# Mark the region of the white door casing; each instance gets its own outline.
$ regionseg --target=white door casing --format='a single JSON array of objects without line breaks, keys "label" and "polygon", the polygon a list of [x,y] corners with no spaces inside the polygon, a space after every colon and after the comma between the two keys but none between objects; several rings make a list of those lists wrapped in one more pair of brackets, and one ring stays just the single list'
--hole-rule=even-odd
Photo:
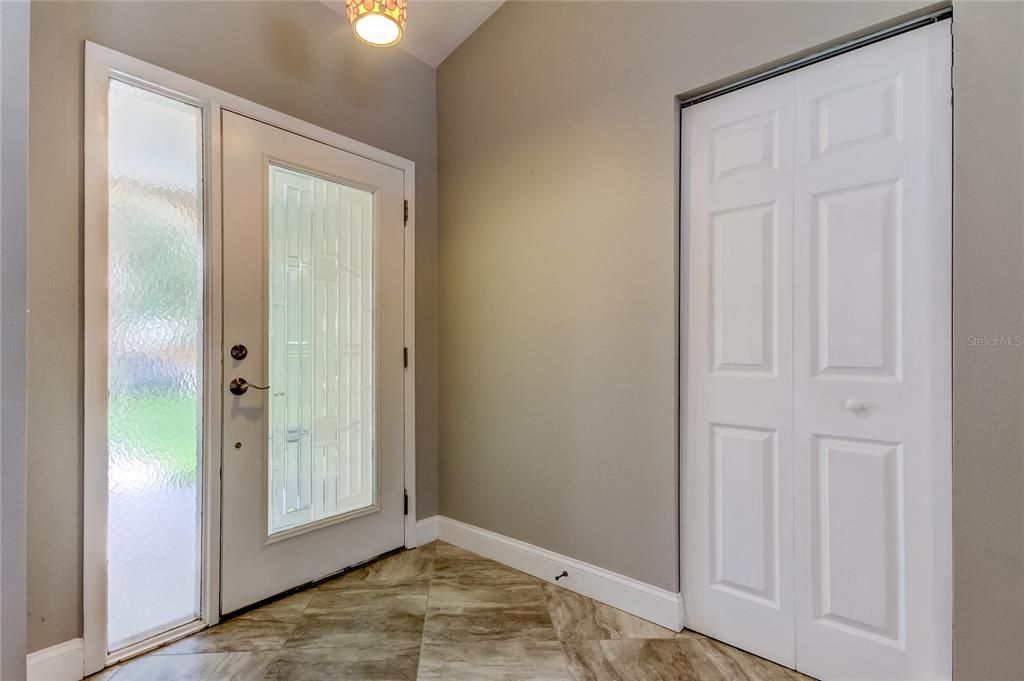
[{"label": "white door casing", "polygon": [[794,239],[795,344],[796,644],[798,667],[810,675],[825,678],[951,678],[952,559],[951,234],[952,138],[950,22],[942,21],[820,63],[797,73]]},{"label": "white door casing", "polygon": [[[694,106],[684,111],[684,226],[689,232],[685,410],[683,578],[687,625],[820,678],[949,678],[951,674],[951,155],[950,24],[944,20]],[[760,206],[764,219],[734,238],[741,218]],[[769,569],[774,567],[780,598],[766,597]],[[771,262],[774,299],[764,293],[767,267]],[[773,236],[774,258],[765,257],[765,233]],[[773,361],[764,338],[777,342]]]},{"label": "white door casing", "polygon": [[792,478],[792,273],[793,75],[786,75],[719,98],[685,111],[684,124],[686,226],[689,233],[687,384],[683,494],[686,518],[683,541],[688,553],[683,578],[687,626],[787,665],[793,665]]},{"label": "white door casing", "polygon": [[[405,525],[405,546],[416,546],[415,421],[415,214],[415,163],[409,160],[89,41],[85,43],[84,159],[85,301],[85,394],[89,397],[84,415],[83,582],[83,632],[86,673],[95,673],[107,665],[152,649],[219,620],[220,611],[221,549],[222,397],[226,366],[221,366],[222,342],[223,223],[221,209],[221,111],[232,111],[400,170],[404,177],[408,216],[404,231],[405,301],[405,345],[408,349],[408,367],[405,372],[405,483],[409,502]],[[154,637],[113,655],[108,655],[106,628],[107,581],[106,577],[107,479],[106,422],[106,269],[88,263],[105,263],[107,168],[106,112],[109,78],[115,78],[164,92],[203,107],[205,174],[204,191],[207,206],[205,218],[208,227],[204,238],[206,331],[204,352],[207,364],[203,420],[204,442],[203,536],[202,621]]]},{"label": "white door casing", "polygon": [[[224,440],[223,457],[222,612],[226,613],[364,561],[404,545],[403,333],[404,329],[403,226],[404,175],[403,171],[228,111],[222,113],[224,256]],[[269,374],[269,216],[271,166],[298,170],[283,191],[297,193],[295,210],[312,210],[301,197],[303,176],[317,177],[355,188],[352,194],[372,195],[372,202],[361,209],[375,213],[373,321],[375,325],[375,377],[368,379],[375,393],[377,494],[365,498],[354,512],[307,524],[301,508],[290,513],[272,503],[273,523],[297,523],[294,531],[274,532],[268,512],[268,401],[285,388],[279,385],[287,371]],[[304,445],[319,453],[337,430],[337,417],[329,414],[311,420]],[[228,392],[228,382],[237,376],[259,386],[272,379],[270,392],[251,389],[239,397]],[[317,517],[332,512],[315,501],[322,495],[302,494],[302,500]],[[249,354],[245,360],[233,360],[229,351],[236,342],[246,344]],[[315,273],[328,255],[317,251]],[[318,454],[303,465],[317,466]],[[295,225],[313,217],[295,218]]]}]

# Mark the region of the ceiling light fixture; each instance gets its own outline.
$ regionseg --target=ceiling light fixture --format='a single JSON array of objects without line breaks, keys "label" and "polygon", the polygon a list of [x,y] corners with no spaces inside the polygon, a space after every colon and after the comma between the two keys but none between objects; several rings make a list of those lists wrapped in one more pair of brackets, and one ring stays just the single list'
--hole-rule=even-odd
[{"label": "ceiling light fixture", "polygon": [[346,13],[356,34],[362,41],[375,46],[390,46],[398,43],[403,36],[407,13],[407,0],[346,0]]}]

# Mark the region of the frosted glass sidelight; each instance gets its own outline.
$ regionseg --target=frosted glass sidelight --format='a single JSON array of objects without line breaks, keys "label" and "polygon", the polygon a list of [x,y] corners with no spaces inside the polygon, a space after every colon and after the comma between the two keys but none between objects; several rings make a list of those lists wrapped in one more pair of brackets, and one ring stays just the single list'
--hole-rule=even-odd
[{"label": "frosted glass sidelight", "polygon": [[271,391],[269,410],[269,529],[272,534],[372,506],[375,500],[374,229],[373,193],[271,164],[269,205],[270,261],[269,359]]},{"label": "frosted glass sidelight", "polygon": [[108,649],[113,651],[198,618],[200,611],[201,392],[202,278],[202,111],[196,107],[113,79],[109,82],[108,331],[108,500]]}]

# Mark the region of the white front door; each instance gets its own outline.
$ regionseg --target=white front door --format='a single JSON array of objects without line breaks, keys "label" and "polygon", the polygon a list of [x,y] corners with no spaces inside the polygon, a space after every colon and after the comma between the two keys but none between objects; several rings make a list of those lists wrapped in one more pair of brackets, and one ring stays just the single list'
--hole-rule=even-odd
[{"label": "white front door", "polygon": [[224,256],[223,305],[224,414],[221,611],[227,613],[404,545],[403,354],[404,320],[404,178],[403,171],[225,110],[222,123]]},{"label": "white front door", "polygon": [[689,232],[684,463],[684,595],[687,626],[824,679],[947,678],[951,675],[951,114],[949,22],[935,23],[684,110],[684,222]]}]

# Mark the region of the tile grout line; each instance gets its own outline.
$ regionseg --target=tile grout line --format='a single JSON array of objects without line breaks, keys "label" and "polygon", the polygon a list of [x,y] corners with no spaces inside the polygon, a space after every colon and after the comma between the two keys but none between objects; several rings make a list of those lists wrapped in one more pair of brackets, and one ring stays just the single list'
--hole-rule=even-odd
[{"label": "tile grout line", "polygon": [[574,678],[571,667],[571,661],[567,649],[566,642],[563,637],[559,628],[555,626],[554,617],[552,610],[552,600],[549,596],[548,590],[544,588],[545,581],[541,580],[541,591],[545,606],[552,629],[555,635],[555,640],[558,642],[561,655],[566,668],[566,673],[570,679]]},{"label": "tile grout line", "polygon": [[420,671],[425,643],[425,631],[427,616],[429,612],[430,604],[430,596],[434,579],[434,566],[436,558],[437,540],[434,540],[432,549],[429,570],[429,577],[427,581],[427,594],[422,625],[420,635],[420,647],[416,669],[415,680],[419,681]]},{"label": "tile grout line", "polygon": [[[677,646],[685,639],[678,634],[660,638],[657,633],[631,623],[634,617],[579,594],[567,594],[557,586],[522,572],[532,583],[538,583],[543,605],[553,636],[550,643],[557,644],[560,655],[556,658],[550,649],[550,665],[556,665],[556,659],[561,659],[566,679],[589,678],[591,664],[617,655],[619,650],[645,649],[650,644],[660,646],[674,640]],[[449,580],[459,581],[454,575],[439,575],[437,546],[443,543],[438,541],[431,547],[430,556],[421,563],[414,559],[391,570],[382,569],[380,573],[355,581],[350,585],[399,586],[425,582],[426,590],[420,630],[420,646],[412,680],[417,681],[423,678],[422,661],[425,657],[426,625],[434,603],[433,584],[443,585]],[[219,649],[158,655],[154,650],[153,657],[174,657],[180,655],[194,660],[210,657],[238,655],[255,656],[265,655],[271,658],[294,653],[337,650],[340,646],[325,644],[327,639],[306,638],[296,633],[302,622],[318,615],[309,613],[317,594],[313,594],[302,604],[302,609],[286,610],[290,633],[278,643],[278,636],[270,636],[269,647],[244,650]],[[711,678],[705,676],[694,681],[723,681],[723,663],[728,667],[736,666],[752,674],[751,669],[758,670],[759,662],[768,663],[765,679],[773,681],[796,681],[801,678],[788,675],[790,671],[723,644],[721,650],[689,650],[695,646],[684,644],[684,657],[702,658],[711,667],[702,671],[713,674]],[[478,567],[475,561],[461,565],[456,561],[459,573],[472,578],[491,579],[487,566]],[[140,677],[133,671],[125,672],[123,667],[110,674],[106,681],[115,681],[122,678],[138,681]],[[529,640],[524,639],[521,654],[529,657],[530,644],[549,641],[545,633],[542,638],[531,633]],[[479,649],[483,644],[495,639],[465,640],[468,648]],[[307,640],[312,646],[286,646],[289,641],[296,643]],[[489,563],[501,564],[461,549],[473,557]],[[314,589],[315,593],[333,594],[337,589],[319,590]],[[561,628],[555,626],[556,612],[560,613]],[[445,657],[444,645],[433,653]],[[447,562],[447,553],[442,565],[449,569],[455,567]],[[701,642],[718,643],[705,637],[700,637]],[[550,666],[547,673],[556,673],[555,667]],[[435,669],[435,673],[448,669],[443,666]],[[621,612],[626,619],[620,622],[618,616]],[[589,621],[589,627],[582,627],[584,620]],[[521,573],[513,568],[506,568],[512,572]],[[420,565],[424,566],[420,571],[414,568]],[[168,660],[169,665],[179,664]],[[188,664],[182,658],[181,665]],[[699,644],[698,649],[707,647]],[[444,600],[440,591],[438,597]],[[342,590],[347,585],[339,585]],[[439,640],[444,641],[443,633]]]}]

